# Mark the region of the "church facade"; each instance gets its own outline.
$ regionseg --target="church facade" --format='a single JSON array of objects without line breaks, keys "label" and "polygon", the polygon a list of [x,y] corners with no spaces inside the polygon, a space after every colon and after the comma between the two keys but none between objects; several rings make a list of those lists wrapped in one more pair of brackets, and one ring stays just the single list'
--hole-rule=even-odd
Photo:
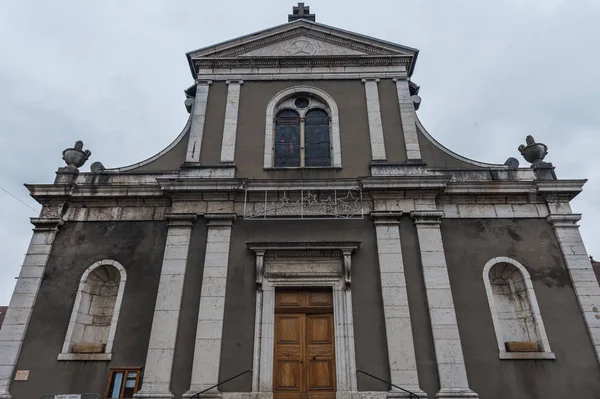
[{"label": "church facade", "polygon": [[80,142],[62,153],[67,166],[58,169],[55,183],[27,185],[33,197],[44,206],[39,217],[32,219],[33,234],[0,335],[0,398],[27,399],[60,394],[86,394],[82,398],[377,399],[406,397],[455,398],[597,398],[600,391],[600,290],[577,226],[582,215],[572,213],[569,202],[582,190],[585,180],[558,180],[551,164],[544,161],[548,148],[531,137],[518,150],[529,164],[523,168],[512,156],[503,164],[482,163],[454,153],[435,141],[418,119],[419,87],[411,80],[419,50],[317,23],[309,8],[300,2],[285,24],[186,54],[195,84],[185,91],[189,120],[173,143],[150,159],[126,167],[108,168],[94,161],[89,172],[78,171],[92,154]]}]

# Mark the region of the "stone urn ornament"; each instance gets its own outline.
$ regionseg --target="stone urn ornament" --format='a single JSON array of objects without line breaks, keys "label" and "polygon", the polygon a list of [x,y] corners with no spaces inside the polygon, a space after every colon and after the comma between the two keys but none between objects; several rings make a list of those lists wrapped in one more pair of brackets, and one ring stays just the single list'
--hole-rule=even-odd
[{"label": "stone urn ornament", "polygon": [[525,159],[528,162],[532,164],[532,167],[543,164],[543,161],[548,152],[546,144],[540,143],[536,143],[534,139],[530,134],[526,138],[526,145],[521,144],[518,148],[521,154]]},{"label": "stone urn ornament", "polygon": [[91,155],[91,151],[87,150],[83,150],[83,141],[77,141],[73,148],[68,148],[63,151],[63,159],[67,165],[68,169],[76,170],[85,164]]}]

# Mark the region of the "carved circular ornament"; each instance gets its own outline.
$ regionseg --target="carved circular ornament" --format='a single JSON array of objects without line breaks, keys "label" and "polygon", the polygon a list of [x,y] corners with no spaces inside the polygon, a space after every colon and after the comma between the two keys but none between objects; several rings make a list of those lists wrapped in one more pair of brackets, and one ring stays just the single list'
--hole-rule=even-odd
[{"label": "carved circular ornament", "polygon": [[290,43],[287,47],[287,51],[289,55],[295,56],[299,56],[314,55],[318,50],[317,46],[309,41],[304,39],[300,39]]}]

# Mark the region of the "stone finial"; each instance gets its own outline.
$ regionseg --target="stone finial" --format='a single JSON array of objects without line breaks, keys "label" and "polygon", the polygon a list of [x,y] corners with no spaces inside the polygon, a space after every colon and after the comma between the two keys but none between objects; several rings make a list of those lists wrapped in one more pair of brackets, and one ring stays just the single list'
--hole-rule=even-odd
[{"label": "stone finial", "polygon": [[94,173],[100,173],[106,170],[106,169],[102,163],[97,161],[93,163],[92,163],[90,167],[91,172]]},{"label": "stone finial", "polygon": [[537,166],[538,164],[542,164],[544,159],[548,152],[546,144],[540,143],[536,143],[533,137],[530,134],[526,139],[526,145],[521,144],[518,148],[521,154],[527,162],[531,162],[532,166]]},{"label": "stone finial", "polygon": [[288,15],[288,22],[292,22],[301,19],[309,20],[315,22],[316,20],[316,14],[310,14],[310,6],[305,6],[303,2],[297,3],[299,5],[293,7],[293,13]]},{"label": "stone finial", "polygon": [[91,155],[91,151],[87,150],[83,150],[83,141],[77,141],[73,148],[68,148],[63,151],[63,159],[67,165],[67,168],[76,170],[85,164]]},{"label": "stone finial", "polygon": [[192,97],[188,97],[184,102],[184,104],[188,113],[191,113],[194,103],[195,99]]},{"label": "stone finial", "polygon": [[517,169],[519,166],[519,162],[516,158],[512,157],[510,157],[505,161],[504,165],[508,167],[510,169]]}]

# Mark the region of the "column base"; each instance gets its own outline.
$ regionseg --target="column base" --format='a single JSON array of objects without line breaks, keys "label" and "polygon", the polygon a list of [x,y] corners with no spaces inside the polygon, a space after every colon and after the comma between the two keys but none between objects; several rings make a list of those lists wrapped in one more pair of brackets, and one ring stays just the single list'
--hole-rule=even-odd
[{"label": "column base", "polygon": [[8,391],[0,391],[0,399],[11,399],[11,396]]},{"label": "column base", "polygon": [[[415,396],[403,391],[397,390],[392,390],[387,393],[386,398],[390,399],[391,398],[415,398]],[[427,394],[425,392],[418,388],[413,388],[407,387],[406,389],[410,391],[416,395],[420,398],[427,398]]]},{"label": "column base", "polygon": [[455,398],[453,399],[460,398],[478,398],[478,394],[474,392],[469,389],[459,388],[446,388],[441,390],[436,394],[436,398],[440,399],[445,398]]},{"label": "column base", "polygon": [[140,390],[132,396],[136,399],[172,399],[174,398],[174,394],[169,391],[148,391]]},{"label": "column base", "polygon": [[223,394],[217,390],[216,389],[210,390],[199,395],[197,394],[205,389],[199,388],[201,389],[197,389],[191,388],[189,391],[183,394],[182,398],[190,398],[195,396],[196,397],[204,399],[221,399],[223,398]]}]

